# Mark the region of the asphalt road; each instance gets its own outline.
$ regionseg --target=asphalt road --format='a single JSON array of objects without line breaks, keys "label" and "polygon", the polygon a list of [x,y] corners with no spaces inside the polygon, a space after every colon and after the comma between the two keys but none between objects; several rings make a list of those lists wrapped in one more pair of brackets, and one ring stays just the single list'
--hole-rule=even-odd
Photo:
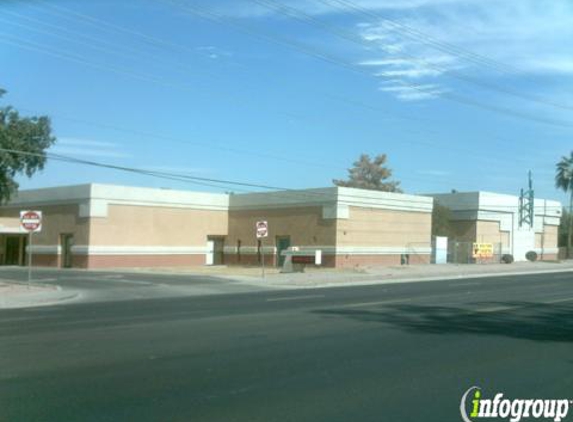
[{"label": "asphalt road", "polygon": [[288,291],[277,291],[193,297],[122,300],[0,311],[0,420],[5,422],[176,421],[268,422],[279,421],[378,421],[460,421],[459,406],[464,391],[477,384],[486,398],[500,391],[510,398],[573,398],[573,273],[556,274],[371,286]]},{"label": "asphalt road", "polygon": [[[185,275],[172,274],[168,275],[151,272],[88,271],[84,270],[68,269],[34,268],[32,282],[44,285],[60,285],[67,294],[78,294],[76,301],[87,302],[93,302],[144,299],[222,294],[241,293],[266,290],[264,286],[255,285],[225,277],[189,274]],[[28,272],[25,267],[0,267],[0,280],[15,281],[27,284]],[[277,290],[269,286],[268,290]]]}]

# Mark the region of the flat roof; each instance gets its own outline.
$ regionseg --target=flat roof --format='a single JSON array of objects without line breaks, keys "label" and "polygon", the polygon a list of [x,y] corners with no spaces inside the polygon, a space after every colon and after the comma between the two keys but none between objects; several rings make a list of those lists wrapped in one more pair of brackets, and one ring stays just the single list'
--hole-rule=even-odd
[{"label": "flat roof", "polygon": [[305,206],[339,205],[430,212],[433,206],[433,198],[426,196],[396,193],[333,186],[324,188],[296,189],[262,192],[230,194],[156,188],[149,188],[95,183],[65,186],[61,186],[19,191],[5,207],[41,205],[72,204],[100,201],[117,204],[177,206],[182,207],[227,210]]}]

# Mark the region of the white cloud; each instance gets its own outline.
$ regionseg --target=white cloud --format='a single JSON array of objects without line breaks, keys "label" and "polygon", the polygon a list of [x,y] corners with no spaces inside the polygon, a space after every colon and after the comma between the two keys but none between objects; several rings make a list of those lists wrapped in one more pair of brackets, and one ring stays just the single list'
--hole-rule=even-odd
[{"label": "white cloud", "polygon": [[[510,0],[503,2],[474,1],[468,0],[455,3],[437,1],[425,1],[425,10],[414,13],[404,10],[394,14],[392,22],[381,20],[377,23],[363,21],[358,27],[364,40],[377,44],[382,52],[378,57],[372,57],[360,62],[361,65],[376,68],[374,74],[383,78],[394,77],[409,82],[415,80],[450,87],[454,86],[455,80],[444,76],[459,72],[479,80],[496,83],[506,86],[520,74],[526,74],[530,77],[573,76],[573,54],[569,40],[573,38],[573,3],[566,0]],[[543,87],[543,82],[536,85],[519,84],[517,90],[530,89],[537,95]],[[387,47],[400,43],[400,50],[393,51]],[[472,55],[470,61],[463,57],[466,52]],[[418,97],[425,100],[434,97],[423,95]],[[545,80],[545,86],[551,85],[551,81]]]},{"label": "white cloud", "polygon": [[375,76],[390,77],[402,77],[416,79],[423,77],[430,76],[440,76],[443,72],[439,70],[418,68],[419,69],[411,69],[389,70],[374,73]]},{"label": "white cloud", "polygon": [[523,65],[534,73],[561,74],[573,74],[573,57],[552,57],[549,55],[541,55],[540,57],[532,59],[524,60]]},{"label": "white cloud", "polygon": [[[363,66],[372,67],[374,75],[383,79],[398,78],[406,82],[429,83],[438,85],[445,90],[455,90],[460,82],[450,77],[456,71],[481,81],[494,82],[506,87],[520,74],[542,78],[542,83],[524,84],[522,79],[515,80],[515,90],[529,90],[533,93],[549,96],[555,94],[550,89],[551,77],[573,77],[573,50],[570,46],[573,35],[573,2],[569,0],[508,0],[504,1],[484,0],[344,0],[311,1],[307,0],[285,0],[284,4],[326,21],[333,17],[336,25],[359,34],[370,49],[357,46],[355,52],[363,56],[362,60],[351,59]],[[252,2],[230,1],[217,6],[220,13],[247,18],[285,17],[270,9]],[[487,89],[464,81],[462,87],[482,91]],[[416,97],[426,99],[434,96],[413,94],[400,97],[410,99]],[[403,93],[403,90],[390,91],[381,89],[386,92]]]},{"label": "white cloud", "polygon": [[214,60],[227,57],[231,57],[232,53],[214,46],[208,45],[204,46],[200,46],[196,48],[197,51],[202,54],[209,58]]},{"label": "white cloud", "polygon": [[111,142],[80,138],[66,137],[62,137],[57,139],[56,143],[50,150],[51,153],[73,156],[95,157],[118,158],[123,158],[130,157],[131,155],[121,150],[121,145]]},{"label": "white cloud", "polygon": [[422,85],[416,84],[404,85],[401,81],[397,81],[395,84],[388,86],[383,86],[379,87],[379,90],[384,92],[393,93],[398,99],[406,101],[411,101],[432,99],[440,96],[440,94],[446,92],[437,85],[433,84],[426,84]]}]

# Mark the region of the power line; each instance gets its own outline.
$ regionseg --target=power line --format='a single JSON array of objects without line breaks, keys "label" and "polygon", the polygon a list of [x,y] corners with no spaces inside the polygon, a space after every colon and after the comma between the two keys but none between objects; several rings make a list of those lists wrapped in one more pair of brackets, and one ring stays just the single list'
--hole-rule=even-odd
[{"label": "power line", "polygon": [[[312,90],[310,91],[328,98],[334,100],[373,111],[381,111],[394,118],[413,120],[420,120],[410,116],[403,116],[396,113],[392,113],[385,109],[361,102],[361,101],[334,94]],[[57,54],[57,58],[71,60],[71,57],[64,57],[68,52],[62,53],[57,50],[50,50],[46,47],[26,40],[19,39],[6,40],[5,43],[51,55]],[[100,48],[78,40],[71,39],[37,28],[31,28],[20,23],[5,21],[11,24],[30,29],[32,31],[45,33],[75,43],[83,45],[108,53],[125,58],[125,53],[120,53]],[[98,66],[98,69],[103,69],[102,65],[92,63],[81,56],[75,55],[74,61],[90,66]],[[316,119],[313,117],[285,112],[278,112],[290,117],[303,120]],[[141,77],[150,78],[156,78],[149,75],[141,75],[122,68],[120,72],[126,76],[133,76],[138,75],[139,80]],[[172,68],[169,64],[156,60],[152,63]],[[113,71],[117,73],[119,69],[104,69],[109,71]],[[224,101],[229,101],[230,97],[224,96]],[[212,78],[216,77],[212,74],[205,74]],[[36,44],[34,45],[22,45],[22,43],[27,44]],[[161,82],[159,79],[151,82]],[[126,75],[128,71],[132,75]],[[42,47],[42,51],[39,51],[40,47]],[[189,73],[185,70],[185,74]],[[41,24],[43,22],[37,21]]]},{"label": "power line", "polygon": [[[1,152],[19,155],[46,158],[56,161],[102,168],[144,175],[162,179],[189,183],[202,186],[214,187],[220,189],[224,188],[228,190],[228,186],[219,186],[225,184],[224,181],[220,181],[215,179],[209,179],[192,176],[182,173],[167,172],[123,166],[114,165],[112,164],[80,159],[60,154],[52,153],[46,153],[42,154],[21,150],[5,148],[0,148]],[[237,185],[247,185],[236,182],[230,184]]]},{"label": "power line", "polygon": [[[332,199],[332,195],[318,190],[301,190],[262,184],[242,182],[230,180],[192,176],[180,173],[156,171],[153,170],[116,165],[89,160],[79,159],[59,154],[49,153],[44,154],[15,149],[5,148],[0,148],[0,152],[25,156],[30,156],[50,159],[64,162],[108,169],[132,173],[164,179],[191,183],[196,185],[213,186],[220,189],[224,187],[219,185],[244,188],[252,188],[270,190],[279,192],[269,192],[269,195],[273,195],[276,197],[282,195],[289,199],[298,198],[319,198]],[[351,195],[352,203],[365,205],[367,207],[373,205],[372,202],[360,201],[354,199],[361,199],[372,201],[373,198],[368,196]],[[401,198],[394,198],[388,197],[383,200],[390,202],[401,202]],[[255,192],[243,191],[249,193],[261,193]],[[492,208],[497,207],[493,205],[487,208]],[[506,209],[506,207],[500,207],[500,209]]]},{"label": "power line", "polygon": [[[238,181],[194,176],[180,173],[157,171],[146,169],[115,165],[96,161],[79,159],[64,155],[51,153],[40,154],[22,150],[4,148],[0,148],[0,151],[24,156],[45,157],[53,160],[58,161],[126,172],[150,176],[169,180],[173,180],[209,186],[213,184],[236,187],[262,189],[280,192],[270,192],[270,194],[277,195],[289,193],[289,199],[296,198],[297,196],[307,198],[331,198],[331,195],[313,190],[301,190],[263,184],[243,182]],[[372,197],[353,195],[353,198],[372,200]],[[400,199],[391,198],[387,198],[388,201],[400,201]],[[247,193],[258,193],[252,191]],[[221,188],[219,185],[215,187]]]},{"label": "power line", "polygon": [[[288,161],[298,163],[302,163],[300,160],[295,160],[284,157],[280,157],[274,156],[274,157],[268,154],[261,154],[260,152],[248,151],[243,151],[232,149],[219,147],[219,148],[225,150],[232,152],[245,153],[252,155],[258,155],[266,158],[279,159],[277,160]],[[455,147],[450,147],[449,150],[455,150],[462,151],[466,153],[473,153],[473,151],[467,150],[456,149]],[[434,145],[427,143],[409,141],[412,143],[424,144],[430,146]],[[305,164],[315,166],[321,166],[321,164],[313,163],[304,163]],[[324,167],[330,167],[329,165]],[[153,135],[156,136],[158,135]]]},{"label": "power line", "polygon": [[19,38],[6,33],[0,33],[0,42],[13,45],[30,50],[38,52],[58,58],[86,65],[101,71],[102,70],[119,74],[142,81],[156,83],[169,87],[190,90],[192,87],[186,84],[174,83],[160,79],[154,76],[134,71],[120,66],[104,65],[91,61],[87,60],[81,56],[66,52],[62,53],[56,49],[52,49],[44,44],[37,43]]},{"label": "power line", "polygon": [[[382,112],[394,118],[410,120],[420,120],[417,116],[405,116],[385,108],[365,103],[357,99],[318,90],[305,88],[306,91],[340,102],[372,111]],[[132,35],[147,35],[136,31],[132,31],[131,29],[107,22],[101,19],[97,19],[83,13],[80,15],[86,23],[93,25],[99,30],[103,30],[101,25],[97,25],[92,21],[99,22],[104,22],[109,24],[105,27],[109,27],[113,30]],[[68,8],[61,7],[57,14],[75,22],[77,21],[76,12]],[[80,33],[65,28],[65,32],[71,32],[80,36],[84,36]],[[170,42],[154,37],[147,37],[157,40],[157,42],[169,43]],[[214,78],[217,77],[210,72],[202,75]],[[98,43],[102,41],[92,37],[88,37]],[[276,82],[283,82],[282,79],[274,78]],[[42,21],[35,20],[37,23],[44,24]],[[21,16],[30,21],[32,18]],[[154,60],[155,65],[159,63],[157,60]],[[194,67],[193,73],[198,73]],[[73,18],[65,15],[72,14]],[[185,50],[196,52],[187,48]],[[265,77],[270,76],[266,73]],[[301,119],[301,116],[296,117]],[[46,9],[39,9],[43,11]],[[74,40],[69,40],[73,42]]]},{"label": "power line", "polygon": [[[113,43],[66,28],[55,25],[17,13],[8,11],[3,11],[6,13],[31,22],[36,26],[31,26],[17,21],[0,18],[0,20],[6,24],[20,27],[30,31],[44,34],[61,39],[68,42],[88,47],[89,48],[124,59],[128,58],[138,60],[141,58],[148,59],[152,59],[151,63],[172,70],[176,70],[186,75],[192,73],[210,77],[212,74],[208,73],[198,72],[196,68],[184,65],[178,62],[171,64],[161,60],[157,60],[155,56],[148,54],[129,48],[122,47],[121,44]],[[69,34],[74,38],[67,37],[54,31],[53,30]],[[54,29],[51,31],[38,27],[38,25]],[[89,40],[89,42],[82,41],[81,38]]]},{"label": "power line", "polygon": [[[300,160],[296,160],[285,157],[274,156],[267,154],[252,151],[248,151],[248,154],[258,156],[265,158],[269,158],[276,159],[282,161],[291,162],[301,164],[317,166],[321,167],[320,163],[318,166],[316,163],[307,163]],[[215,146],[214,148],[237,153],[244,153],[244,151],[240,151],[235,149],[228,148],[224,148]],[[409,142],[427,145],[431,146],[431,144],[420,142],[411,141]],[[458,148],[457,150],[468,153],[471,152],[468,150],[462,150]],[[44,53],[52,53],[50,50],[44,49]],[[456,150],[456,147],[450,147],[449,150]],[[194,144],[200,146],[205,146],[195,142]],[[78,56],[75,56],[74,59],[82,59]],[[413,131],[405,127],[405,131]],[[152,135],[155,137],[162,137],[159,135]],[[332,167],[327,165],[326,165],[322,167]],[[184,143],[188,144],[191,143],[187,141]],[[40,46],[36,44],[36,46]]]},{"label": "power line", "polygon": [[488,67],[502,73],[514,75],[516,74],[523,75],[524,71],[514,66],[493,59],[484,55],[478,54],[453,44],[438,40],[430,35],[405,24],[391,19],[377,12],[360,7],[350,0],[317,0],[326,5],[337,7],[339,10],[354,11],[354,14],[381,21],[391,26],[394,30],[402,35],[421,43],[428,45],[440,51],[462,58],[475,64]]},{"label": "power line", "polygon": [[[212,142],[204,143],[159,133],[137,130],[111,124],[98,122],[61,115],[51,113],[51,115],[60,119],[91,126],[153,139],[157,139],[173,143],[223,151],[237,154],[287,162],[308,166],[330,168],[347,171],[346,164],[340,163],[334,163],[334,165],[322,165],[323,157],[306,156],[313,161],[304,161],[273,154],[263,152],[250,148],[246,149],[223,147]],[[474,158],[482,158],[490,162],[496,162],[507,164],[507,159],[494,157],[490,154],[486,155],[481,155],[472,149],[466,149],[453,146],[443,147],[445,152],[466,157],[470,155]],[[409,140],[401,139],[402,143],[425,146],[435,149],[437,148],[436,144],[419,140]],[[404,131],[426,135],[427,131],[416,130],[407,128],[403,128]],[[19,107],[19,109],[35,114],[41,114],[41,112],[32,109]],[[406,180],[415,181],[423,180],[411,178]],[[526,162],[528,161],[517,159],[513,160]],[[427,178],[422,181],[427,182]]]},{"label": "power line", "polygon": [[[248,154],[258,156],[265,158],[270,158],[290,162],[301,164],[305,164],[316,166],[316,163],[311,163],[303,162],[300,160],[296,160],[285,157],[273,156],[269,154],[259,153],[261,152],[248,151]],[[230,148],[226,148],[215,146],[208,144],[209,147],[236,153],[245,153],[245,151]],[[457,148],[453,147],[449,147],[448,150],[457,150],[461,152],[476,154],[472,151],[468,150],[464,150]],[[152,134],[148,134],[146,135],[161,138],[166,138],[162,135]],[[410,141],[410,142],[432,146],[432,144],[427,143]],[[55,54],[45,48],[42,52],[48,54]],[[77,60],[81,60],[81,58],[77,56],[73,57],[70,57],[70,59]],[[199,146],[208,146],[206,145],[195,142],[192,144]],[[190,144],[190,141],[183,141],[183,143]],[[416,132],[406,128],[404,129],[407,131]],[[112,68],[111,71],[115,71],[118,69]],[[88,122],[89,124],[93,124],[93,122]],[[113,129],[118,130],[115,126]],[[36,43],[35,46],[40,47]],[[123,71],[123,69],[119,69],[119,71]],[[140,134],[143,132],[135,132]],[[492,159],[489,156],[488,159]],[[329,165],[324,167],[330,167]],[[126,131],[122,128],[121,130]],[[101,126],[103,124],[98,124]]]},{"label": "power line", "polygon": [[[247,149],[230,148],[219,146],[213,143],[202,143],[159,133],[153,133],[145,131],[131,129],[115,125],[84,120],[67,116],[57,115],[51,114],[55,117],[73,122],[135,135],[152,139],[156,139],[179,144],[223,151],[241,155],[259,157],[265,159],[281,161],[312,167],[316,167],[331,168],[339,170],[347,171],[348,167],[344,164],[335,163],[335,165],[323,164],[323,157],[318,157],[306,156],[313,161],[303,161],[258,151],[251,148]],[[507,160],[489,155],[480,155],[473,150],[454,147],[443,148],[449,154],[459,155],[463,157],[470,155],[474,158],[482,158],[490,162],[496,162],[507,164]],[[432,143],[419,140],[404,140],[403,138],[402,143],[426,146],[436,150],[436,145]],[[423,179],[419,179],[411,177],[406,177],[405,181],[418,181],[428,182],[427,178]],[[37,114],[42,114],[35,110],[19,107],[22,110]],[[424,135],[423,131],[413,131]],[[515,159],[515,161],[526,161]]]},{"label": "power line", "polygon": [[[142,81],[154,83],[167,87],[191,92],[195,92],[194,86],[184,83],[173,82],[151,75],[133,71],[128,68],[115,66],[105,65],[88,60],[81,56],[51,48],[46,45],[18,38],[6,33],[0,33],[0,42],[51,56],[60,59],[62,59],[85,65],[100,70],[111,72]],[[247,99],[238,100],[226,94],[220,96],[221,101],[225,101],[241,108],[250,103],[253,109],[259,109],[259,105],[251,100]],[[290,112],[282,111],[275,112],[290,118],[305,120],[309,116],[304,116]]]},{"label": "power line", "polygon": [[[256,30],[249,26],[233,21],[228,20],[223,16],[201,7],[196,6],[192,6],[187,3],[180,0],[155,0],[173,6],[192,14],[217,23],[230,26],[240,31],[272,43],[281,45],[294,49],[312,57],[369,77],[375,77],[375,76],[352,63],[343,60],[329,54],[318,51],[304,44],[260,31]],[[424,95],[434,95],[446,99],[467,105],[512,117],[539,123],[571,128],[573,124],[552,119],[548,119],[519,112],[506,108],[482,103],[472,99],[448,92],[442,92],[438,93],[424,88],[423,86],[412,84],[402,80],[397,80],[379,75],[376,77],[398,83],[403,86],[414,91],[417,91]]]},{"label": "power line", "polygon": [[48,1],[38,0],[42,5],[51,9],[63,16],[67,14],[73,15],[75,20],[80,19],[101,31],[102,26],[117,32],[131,35],[145,41],[146,43],[165,48],[173,49],[179,52],[196,53],[196,51],[185,45],[176,43],[135,30],[118,25],[74,10],[63,6],[47,2]]},{"label": "power line", "polygon": [[[343,101],[353,105],[374,110],[380,110],[380,107],[375,107],[353,100],[339,96],[325,93],[322,94],[338,101]],[[544,123],[548,123],[555,124],[555,123],[562,124],[562,122],[558,122],[553,120],[543,119],[538,119],[536,120],[541,121]],[[531,118],[531,116],[520,114],[522,113],[516,113],[510,111],[512,116]],[[483,104],[479,104],[474,102],[470,102],[469,105],[480,105],[483,109]],[[156,80],[152,82],[157,82],[165,84],[166,83],[156,79]],[[127,73],[125,69],[121,70],[123,74]],[[507,113],[509,110],[505,109],[501,109]],[[31,48],[29,45],[24,47],[29,49]],[[301,118],[301,116],[291,116],[297,118]],[[405,118],[402,116],[395,116],[399,118]],[[53,50],[52,52],[45,54],[54,54]],[[146,75],[145,77],[148,79],[151,77]],[[141,75],[136,76],[141,79]],[[71,58],[67,57],[65,58],[69,60]],[[117,71],[117,68],[111,71]],[[36,46],[35,50],[37,51],[38,49]],[[80,58],[76,57],[76,61]],[[496,108],[491,111],[498,110]],[[12,44],[15,45],[15,44],[12,40]],[[487,108],[492,109],[491,106]],[[306,116],[302,118],[309,118]],[[129,33],[132,31],[126,31]],[[60,55],[59,58],[63,58]],[[83,64],[87,64],[85,61]],[[134,76],[132,71],[132,75],[130,76]],[[86,15],[81,14],[85,17]]]},{"label": "power line", "polygon": [[[273,10],[282,15],[296,19],[311,26],[316,27],[335,35],[340,38],[362,46],[370,47],[371,44],[358,35],[338,26],[327,23],[310,15],[299,9],[285,5],[277,1],[271,0],[250,0],[253,2]],[[447,69],[411,54],[401,51],[400,54],[422,64],[426,67],[440,72],[449,77],[457,79],[487,89],[515,96],[527,100],[568,110],[573,110],[573,106],[562,104],[533,95],[521,92],[495,84],[486,82],[456,71],[451,69]]]}]

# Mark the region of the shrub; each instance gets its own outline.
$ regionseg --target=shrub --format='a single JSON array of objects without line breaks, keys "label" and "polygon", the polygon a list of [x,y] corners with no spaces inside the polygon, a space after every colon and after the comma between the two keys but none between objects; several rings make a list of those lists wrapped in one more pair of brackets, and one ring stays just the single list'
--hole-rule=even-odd
[{"label": "shrub", "polygon": [[530,251],[526,253],[526,259],[531,262],[535,262],[538,258],[538,254],[534,251]]}]

